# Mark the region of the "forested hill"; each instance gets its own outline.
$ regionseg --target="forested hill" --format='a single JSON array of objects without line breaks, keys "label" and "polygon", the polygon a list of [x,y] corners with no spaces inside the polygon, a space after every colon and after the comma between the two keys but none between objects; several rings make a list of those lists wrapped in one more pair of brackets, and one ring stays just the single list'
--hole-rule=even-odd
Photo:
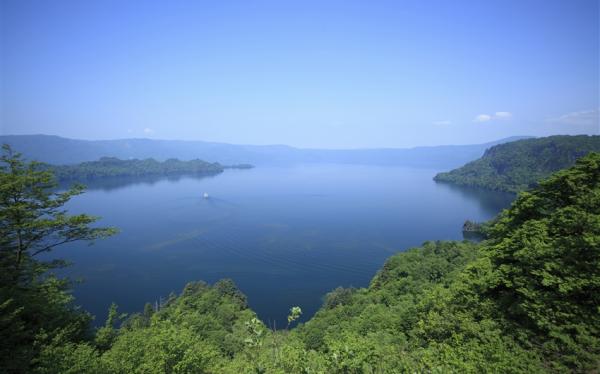
[{"label": "forested hill", "polygon": [[468,163],[462,167],[448,172],[438,174],[433,178],[438,181],[502,191],[513,192],[522,191],[535,186],[542,179],[547,177],[555,171],[572,166],[577,159],[591,152],[600,152],[600,136],[578,135],[580,136],[554,136],[542,138],[528,139],[497,145],[488,149],[481,158]]},{"label": "forested hill", "polygon": [[228,166],[224,166],[218,163],[211,163],[200,160],[181,161],[176,159],[171,159],[161,162],[151,159],[137,160],[139,159],[127,160],[122,160],[110,157],[104,157],[97,161],[85,162],[74,165],[63,165],[59,166],[49,165],[45,165],[46,169],[52,171],[58,180],[82,181],[108,177],[128,177],[170,175],[195,174],[213,174],[222,172],[226,168],[249,168],[252,166],[245,164]]},{"label": "forested hill", "polygon": [[[0,366],[19,372],[62,373],[395,373],[415,372],[450,373],[500,373],[597,372],[600,365],[600,154],[592,153],[576,161],[575,167],[558,172],[531,191],[521,193],[509,209],[505,210],[486,227],[487,239],[479,244],[467,242],[431,242],[391,257],[366,289],[337,289],[328,294],[320,311],[305,324],[292,328],[301,311],[291,307],[288,326],[277,331],[269,330],[247,306],[246,299],[230,280],[221,281],[212,286],[202,282],[190,283],[179,296],[173,295],[159,305],[147,305],[142,313],[127,316],[119,314],[115,306],[111,307],[106,324],[90,335],[85,332],[87,316],[73,306],[64,285],[52,277],[31,278],[29,270],[39,268],[40,263],[29,257],[20,273],[19,287],[11,287],[7,281],[1,283],[0,326],[5,333],[0,341]],[[2,247],[4,258],[9,258],[12,236],[8,235]],[[0,263],[12,272],[0,272],[6,279],[16,281],[9,263]],[[76,215],[75,228],[81,229],[81,217]],[[50,222],[44,217],[42,233]],[[65,219],[64,214],[58,211],[57,219]]]}]

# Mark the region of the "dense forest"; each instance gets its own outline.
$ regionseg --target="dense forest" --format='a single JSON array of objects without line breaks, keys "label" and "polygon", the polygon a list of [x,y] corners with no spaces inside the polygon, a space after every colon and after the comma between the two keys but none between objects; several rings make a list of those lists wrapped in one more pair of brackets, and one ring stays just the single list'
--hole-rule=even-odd
[{"label": "dense forest", "polygon": [[92,331],[89,325],[90,315],[78,308],[69,293],[69,282],[52,276],[50,271],[64,263],[40,261],[36,255],[69,241],[98,239],[116,233],[112,228],[93,227],[94,218],[85,215],[69,216],[61,208],[68,199],[82,192],[79,188],[58,194],[52,189],[53,175],[23,161],[6,147],[0,168],[1,275],[0,298],[0,367],[9,372],[72,373],[345,373],[462,372],[470,373],[595,372],[600,368],[600,153],[591,153],[577,161],[573,167],[558,172],[538,184],[533,190],[520,193],[510,208],[485,225],[486,240],[479,242],[430,242],[390,257],[366,289],[337,288],[325,296],[322,308],[305,324],[294,326],[302,310],[291,305],[287,326],[277,331],[269,330],[247,306],[246,298],[229,279],[215,283],[193,282],[160,305],[147,304],[142,313],[127,316],[119,313],[116,304],[110,307],[105,325]]},{"label": "dense forest", "polygon": [[592,136],[581,135],[577,136],[553,136],[535,139],[526,139],[494,146],[488,149],[480,159],[468,163],[462,167],[448,172],[438,174],[433,178],[437,181],[509,192],[518,192],[534,187],[538,181],[561,169],[572,166],[576,160],[590,152],[600,152],[600,136]]},{"label": "dense forest", "polygon": [[226,168],[251,168],[251,165],[244,164],[228,166],[224,166],[218,163],[211,163],[197,159],[188,161],[182,161],[175,159],[169,159],[163,162],[160,162],[150,158],[142,160],[135,159],[129,160],[123,160],[111,157],[104,157],[97,161],[84,162],[76,165],[63,165],[59,166],[49,165],[43,165],[42,168],[46,168],[53,173],[58,180],[81,181],[107,177],[128,177],[151,176],[192,174],[213,174],[220,173]]}]

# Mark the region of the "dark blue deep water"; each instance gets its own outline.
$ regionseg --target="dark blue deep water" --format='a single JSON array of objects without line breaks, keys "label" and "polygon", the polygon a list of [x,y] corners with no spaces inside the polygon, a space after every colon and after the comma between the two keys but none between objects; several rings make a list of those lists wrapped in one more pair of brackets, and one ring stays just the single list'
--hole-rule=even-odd
[{"label": "dark blue deep water", "polygon": [[[89,184],[88,192],[71,200],[68,207],[72,213],[84,212],[102,217],[100,224],[119,227],[121,234],[91,245],[77,244],[57,249],[52,255],[72,261],[73,265],[60,273],[84,280],[75,287],[76,302],[98,317],[96,323],[103,323],[110,302],[116,302],[123,312],[141,311],[145,302],[153,302],[175,290],[178,294],[188,281],[203,280],[212,283],[222,278],[232,278],[248,298],[250,307],[267,323],[282,326],[290,306],[298,305],[303,309],[305,321],[319,308],[324,294],[338,286],[366,286],[387,257],[428,240],[462,239],[461,227],[465,220],[488,220],[510,204],[513,195],[454,187],[432,181],[436,170],[395,167],[340,165],[312,165],[282,168],[257,168],[249,170],[228,170],[216,176],[200,178],[188,177],[172,179],[112,179]],[[203,200],[204,191],[211,196]]]}]

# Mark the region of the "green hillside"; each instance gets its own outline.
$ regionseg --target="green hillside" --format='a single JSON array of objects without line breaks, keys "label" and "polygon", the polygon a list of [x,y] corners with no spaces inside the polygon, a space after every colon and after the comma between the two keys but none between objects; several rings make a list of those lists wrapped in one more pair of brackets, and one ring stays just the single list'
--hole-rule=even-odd
[{"label": "green hillside", "polygon": [[[162,305],[147,305],[142,313],[127,316],[119,314],[114,305],[104,326],[91,333],[86,327],[87,314],[74,307],[65,283],[44,275],[48,265],[25,253],[21,266],[15,266],[13,256],[23,232],[39,226],[41,234],[54,225],[47,217],[15,213],[37,210],[38,205],[11,205],[11,199],[22,185],[27,190],[33,180],[46,181],[47,174],[33,174],[13,162],[2,174],[2,226],[0,306],[0,368],[10,368],[12,372],[64,373],[393,373],[416,372],[441,373],[500,373],[596,372],[600,366],[600,153],[592,153],[576,161],[576,165],[551,176],[530,192],[522,192],[512,205],[487,226],[488,239],[478,244],[469,242],[431,242],[390,257],[366,289],[337,289],[328,294],[320,311],[304,325],[293,326],[301,310],[291,307],[288,326],[275,332],[267,328],[247,306],[245,297],[228,279],[210,286],[202,282],[190,283],[179,296],[171,295]],[[82,215],[69,219],[59,210],[55,219],[72,223],[75,231],[69,231],[69,238],[82,232],[94,237],[112,233],[84,228],[91,220]],[[57,209],[56,203],[46,200],[40,189],[33,189],[33,196]],[[20,229],[18,239],[10,229]]]},{"label": "green hillside", "polygon": [[176,159],[171,159],[161,162],[151,159],[137,160],[139,159],[127,160],[122,160],[110,157],[104,157],[97,161],[84,162],[76,165],[63,165],[59,166],[47,165],[48,170],[52,171],[58,180],[82,181],[108,177],[130,177],[160,175],[165,175],[219,173],[223,171],[224,167],[218,163],[211,163],[200,160],[181,161]]},{"label": "green hillside", "polygon": [[162,162],[151,159],[137,160],[139,159],[123,160],[111,157],[104,157],[99,160],[72,165],[56,165],[41,164],[41,168],[52,172],[57,179],[61,181],[87,181],[101,178],[112,177],[166,176],[190,174],[215,174],[220,173],[227,168],[252,168],[252,166],[247,164],[224,166],[218,163],[211,163],[201,160],[196,159],[188,161],[182,161],[175,159],[169,159]]},{"label": "green hillside", "polygon": [[519,192],[535,186],[537,182],[558,170],[572,166],[577,159],[591,152],[600,152],[600,136],[581,136],[555,136],[533,139],[528,139],[497,145],[488,149],[482,157],[450,172],[440,173],[435,176],[434,180],[456,184],[509,192]]}]

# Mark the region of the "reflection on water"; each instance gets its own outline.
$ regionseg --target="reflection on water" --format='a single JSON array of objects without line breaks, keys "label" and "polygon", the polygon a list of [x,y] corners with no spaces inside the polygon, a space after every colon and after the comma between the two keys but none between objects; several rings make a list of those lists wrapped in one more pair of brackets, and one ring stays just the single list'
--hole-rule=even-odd
[{"label": "reflection on water", "polygon": [[463,231],[463,237],[466,241],[467,240],[474,242],[480,242],[484,240],[486,238],[485,237],[482,233],[478,232],[475,232]]},{"label": "reflection on water", "polygon": [[201,179],[214,177],[220,174],[218,171],[213,173],[191,174],[159,175],[153,175],[136,177],[130,176],[118,176],[95,179],[88,179],[80,181],[66,180],[59,183],[59,189],[63,189],[67,188],[75,183],[80,183],[86,186],[86,190],[97,190],[110,191],[133,185],[137,185],[139,184],[151,186],[161,181],[166,180],[172,182],[176,182],[184,178],[187,179]]},{"label": "reflection on water", "polygon": [[516,194],[507,192],[494,191],[478,188],[466,186],[461,186],[442,181],[434,181],[442,188],[447,188],[452,191],[457,193],[466,198],[475,200],[482,208],[490,212],[497,212],[509,206],[511,202],[515,199]]},{"label": "reflection on water", "polygon": [[[438,184],[432,180],[436,170],[372,166],[337,165],[312,165],[284,168],[259,168],[247,170],[228,170],[216,177],[128,178],[94,181],[86,193],[72,200],[68,208],[74,213],[84,212],[103,217],[101,224],[119,227],[122,233],[110,239],[99,241],[92,247],[76,243],[53,253],[76,263],[64,273],[86,280],[74,290],[78,302],[98,317],[97,323],[102,323],[111,302],[116,302],[124,312],[140,311],[145,303],[181,290],[187,282],[195,280],[214,282],[224,277],[232,278],[248,297],[250,305],[264,321],[283,325],[290,306],[297,305],[303,308],[305,321],[319,308],[323,295],[338,286],[366,286],[390,255],[430,240],[461,239],[464,220],[483,221],[494,216],[512,200],[510,195]],[[202,198],[205,191],[211,198]]]},{"label": "reflection on water", "polygon": [[[474,200],[491,216],[510,206],[511,202],[515,199],[516,194],[512,193],[495,191],[491,191],[484,189],[472,187],[455,185],[444,181],[435,181],[441,188],[447,188],[452,191],[459,194],[464,198]],[[485,238],[480,232],[461,232],[464,239],[476,242],[481,242]],[[472,220],[469,216],[467,219]]]}]

